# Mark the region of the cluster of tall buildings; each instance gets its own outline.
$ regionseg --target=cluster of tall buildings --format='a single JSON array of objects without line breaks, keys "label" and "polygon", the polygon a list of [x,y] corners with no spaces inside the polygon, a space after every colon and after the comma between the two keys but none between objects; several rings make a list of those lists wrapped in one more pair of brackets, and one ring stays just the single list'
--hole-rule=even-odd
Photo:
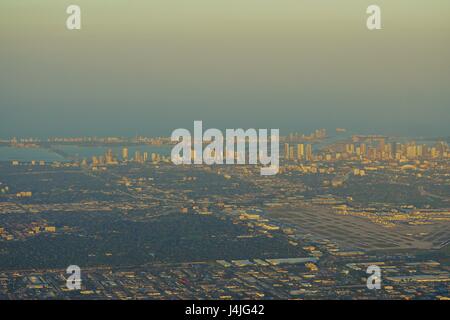
[{"label": "cluster of tall buildings", "polygon": [[313,161],[313,151],[312,144],[298,144],[295,146],[288,143],[285,143],[284,148],[284,159],[292,161],[297,160]]},{"label": "cluster of tall buildings", "polygon": [[444,142],[438,142],[433,145],[419,143],[412,141],[403,143],[399,142],[387,142],[385,137],[371,137],[363,139],[354,137],[353,142],[340,145],[332,150],[325,151],[322,155],[317,158],[320,160],[377,160],[381,161],[392,160],[402,161],[413,160],[440,159],[444,159],[450,157],[450,150],[448,144]]},{"label": "cluster of tall buildings", "polygon": [[46,140],[42,140],[35,138],[19,138],[21,139],[14,138],[10,141],[11,145],[14,141],[17,143],[17,141],[24,142],[41,142],[45,141],[50,143],[73,144],[82,144],[86,145],[95,144],[105,144],[118,145],[126,143],[140,144],[155,145],[159,145],[170,142],[170,137],[150,137],[138,136],[130,138],[124,137],[116,137],[111,137],[51,137]]},{"label": "cluster of tall buildings", "polygon": [[158,153],[152,153],[149,159],[149,152],[142,152],[139,150],[135,150],[133,157],[130,158],[129,149],[125,147],[121,149],[121,158],[120,160],[113,154],[112,149],[108,149],[108,150],[104,155],[98,156],[92,156],[92,166],[111,165],[115,165],[121,163],[133,162],[142,164],[147,162],[151,159],[152,162],[158,162],[165,159]]},{"label": "cluster of tall buildings", "polygon": [[[143,152],[142,154],[140,150],[135,151],[133,159],[129,157],[129,152],[128,148],[123,148],[122,151],[122,161],[124,162],[133,161],[138,163],[142,163],[147,162],[149,158],[148,153],[149,152]],[[154,154],[152,155],[157,155],[155,154]]]},{"label": "cluster of tall buildings", "polygon": [[346,144],[344,152],[348,156],[357,156],[364,159],[375,160],[408,160],[431,159],[446,158],[450,155],[448,143],[443,142],[438,142],[431,146],[426,144],[419,144],[414,141],[403,143],[397,142],[388,144],[384,138],[379,138],[369,144],[363,142]]},{"label": "cluster of tall buildings", "polygon": [[284,143],[284,159],[287,161],[324,161],[347,160],[363,160],[382,161],[395,160],[399,161],[418,160],[446,159],[450,157],[450,148],[446,142],[438,142],[433,145],[423,144],[412,141],[404,143],[396,142],[387,142],[385,137],[372,137],[364,139],[356,139],[349,143],[340,143],[324,150],[317,151],[313,155],[313,148],[312,144],[294,144]]}]

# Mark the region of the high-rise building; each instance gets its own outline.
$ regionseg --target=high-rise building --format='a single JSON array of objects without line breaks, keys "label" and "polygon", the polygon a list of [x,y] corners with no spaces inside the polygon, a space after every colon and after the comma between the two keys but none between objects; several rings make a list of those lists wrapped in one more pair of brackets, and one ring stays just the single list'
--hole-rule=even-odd
[{"label": "high-rise building", "polygon": [[289,160],[289,152],[290,150],[289,143],[285,143],[284,148],[284,156],[285,160]]},{"label": "high-rise building", "polygon": [[298,144],[297,147],[297,159],[299,160],[303,160],[305,156],[305,148],[304,144]]},{"label": "high-rise building", "polygon": [[406,155],[408,159],[415,159],[417,155],[416,146],[414,145],[408,145],[406,151]]},{"label": "high-rise building", "polygon": [[355,152],[355,148],[354,144],[346,144],[346,153],[349,154],[354,154]]},{"label": "high-rise building", "polygon": [[108,149],[108,150],[105,155],[105,158],[106,164],[110,164],[113,163],[113,154],[111,149]]},{"label": "high-rise building", "polygon": [[376,160],[377,156],[377,148],[375,147],[369,146],[368,148],[367,155],[368,153],[368,158],[372,160]]},{"label": "high-rise building", "polygon": [[430,154],[432,158],[437,158],[439,153],[438,152],[438,151],[436,147],[432,147],[430,151]]},{"label": "high-rise building", "polygon": [[308,161],[312,161],[313,159],[312,145],[311,144],[307,144],[306,147],[306,160]]},{"label": "high-rise building", "polygon": [[361,154],[364,158],[365,157],[367,152],[367,148],[365,143],[361,143],[360,146],[360,156]]},{"label": "high-rise building", "polygon": [[141,156],[140,151],[135,151],[134,161],[139,163],[140,161],[141,163]]},{"label": "high-rise building", "polygon": [[393,155],[393,147],[392,143],[387,143],[385,147],[385,151],[387,159],[392,159]]},{"label": "high-rise building", "polygon": [[424,145],[418,145],[417,148],[417,156],[421,158],[422,157],[424,156]]},{"label": "high-rise building", "polygon": [[295,151],[294,146],[291,146],[289,149],[289,158],[290,160],[294,160],[295,156]]},{"label": "high-rise building", "polygon": [[380,138],[379,141],[378,146],[378,150],[381,155],[385,150],[385,140],[384,138]]},{"label": "high-rise building", "polygon": [[122,151],[122,160],[124,161],[128,161],[129,153],[128,148],[123,148]]}]

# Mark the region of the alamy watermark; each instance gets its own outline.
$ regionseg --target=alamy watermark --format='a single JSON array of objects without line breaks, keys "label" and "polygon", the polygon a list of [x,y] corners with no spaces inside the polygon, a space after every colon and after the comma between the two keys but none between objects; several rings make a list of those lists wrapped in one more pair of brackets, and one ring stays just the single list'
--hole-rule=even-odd
[{"label": "alamy watermark", "polygon": [[379,266],[375,265],[371,265],[367,268],[366,273],[371,275],[367,278],[366,286],[367,285],[368,290],[377,290],[381,289],[381,269]]},{"label": "alamy watermark", "polygon": [[[367,29],[371,31],[376,30],[381,30],[381,9],[379,5],[372,4],[367,7],[366,12],[369,16],[367,18],[366,23]],[[67,7],[66,12],[69,15],[66,20],[66,28],[69,30],[81,30],[81,10],[80,6],[72,4]]]},{"label": "alamy watermark", "polygon": [[66,273],[70,275],[67,279],[66,282],[66,287],[70,290],[80,290],[81,288],[81,270],[79,266],[75,265],[71,265],[66,269]]},{"label": "alamy watermark", "polygon": [[216,164],[220,165],[225,164],[251,164],[255,165],[259,164],[263,166],[260,170],[261,175],[267,176],[277,174],[279,169],[279,129],[270,129],[270,137],[268,129],[246,129],[226,129],[225,135],[218,129],[208,129],[203,133],[203,125],[202,121],[194,121],[194,133],[192,137],[189,130],[180,128],[173,131],[170,139],[174,142],[178,142],[173,148],[171,154],[171,160],[175,165],[188,164],[204,164],[211,165]]}]

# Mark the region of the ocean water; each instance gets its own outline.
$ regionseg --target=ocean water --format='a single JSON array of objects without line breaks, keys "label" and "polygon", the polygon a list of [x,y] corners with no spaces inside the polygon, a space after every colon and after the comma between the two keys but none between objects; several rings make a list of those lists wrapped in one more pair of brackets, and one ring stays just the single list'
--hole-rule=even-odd
[{"label": "ocean water", "polygon": [[0,146],[0,161],[11,161],[15,160],[22,161],[30,161],[34,160],[38,161],[42,160],[47,162],[58,161],[64,161],[63,157],[55,153],[45,149],[41,148],[20,148],[5,146]]}]

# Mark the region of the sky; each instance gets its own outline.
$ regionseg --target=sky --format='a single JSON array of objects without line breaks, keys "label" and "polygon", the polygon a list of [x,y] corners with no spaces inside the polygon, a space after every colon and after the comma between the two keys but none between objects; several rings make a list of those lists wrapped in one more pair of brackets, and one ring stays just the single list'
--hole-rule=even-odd
[{"label": "sky", "polygon": [[[421,136],[450,136],[450,1],[446,0],[341,0],[71,0],[1,0],[0,5],[0,137],[24,136],[43,137],[51,136],[122,135],[169,135],[174,129],[183,127],[193,130],[193,120],[203,120],[204,127],[231,128],[280,128],[282,134],[292,131],[308,133],[317,128],[345,127],[355,132]],[[382,10],[382,30],[370,31],[366,29],[366,8],[371,4],[378,4]],[[81,7],[82,29],[77,31],[66,30],[66,7],[75,3]]]}]

